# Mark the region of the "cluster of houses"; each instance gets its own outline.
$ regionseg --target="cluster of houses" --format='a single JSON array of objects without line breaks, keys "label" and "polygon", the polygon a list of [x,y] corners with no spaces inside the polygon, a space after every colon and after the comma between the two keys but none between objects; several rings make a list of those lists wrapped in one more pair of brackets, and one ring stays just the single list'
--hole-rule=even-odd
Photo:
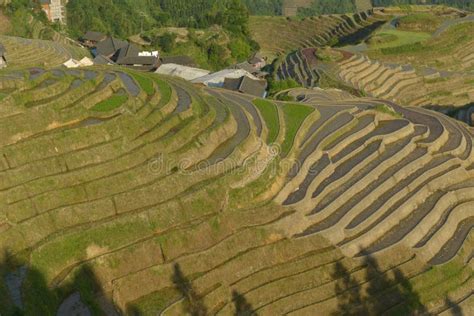
[{"label": "cluster of houses", "polygon": [[[193,59],[188,56],[173,56],[160,58],[158,51],[142,51],[132,43],[111,37],[99,32],[87,32],[81,40],[82,44],[90,49],[94,59],[86,57],[80,60],[70,59],[63,64],[66,68],[76,68],[97,65],[119,65],[145,71],[153,71],[160,74],[179,77],[196,84],[201,84],[210,87],[217,87],[252,95],[259,97],[266,97],[267,83],[265,77],[269,74],[261,70],[266,64],[265,59],[257,53],[246,61],[216,72],[211,72],[204,69],[197,68]],[[4,47],[0,42],[0,69],[5,68],[7,64]]]},{"label": "cluster of houses", "polygon": [[257,54],[247,61],[232,66],[226,69],[211,73],[210,71],[197,68],[192,65],[183,63],[172,59],[168,60],[164,59],[160,66],[155,72],[160,74],[174,76],[182,78],[196,84],[201,84],[210,87],[217,87],[252,95],[259,97],[266,97],[267,82],[264,78],[269,74],[261,70],[267,64],[264,58]]},{"label": "cluster of houses", "polygon": [[150,71],[155,70],[159,65],[159,55],[157,51],[147,52],[149,51],[141,51],[137,46],[132,43],[109,36],[99,32],[92,32],[90,31],[85,34],[81,40],[83,45],[91,49],[91,52],[94,58],[91,62],[92,64],[101,65],[112,65],[116,64],[122,66],[133,67],[141,70]]},{"label": "cluster of houses", "polygon": [[161,74],[179,77],[197,84],[200,84],[211,87],[218,87],[253,95],[260,97],[266,97],[267,82],[264,78],[269,74],[261,70],[266,64],[265,59],[257,53],[246,61],[232,66],[226,69],[212,73],[207,70],[197,68],[193,59],[187,56],[173,56],[160,58],[158,51],[141,51],[135,44],[112,37],[99,32],[88,31],[81,40],[82,44],[90,49],[94,59],[85,58],[79,61],[71,59],[64,63],[65,67],[72,68],[95,65],[119,65],[145,71],[152,71]]}]

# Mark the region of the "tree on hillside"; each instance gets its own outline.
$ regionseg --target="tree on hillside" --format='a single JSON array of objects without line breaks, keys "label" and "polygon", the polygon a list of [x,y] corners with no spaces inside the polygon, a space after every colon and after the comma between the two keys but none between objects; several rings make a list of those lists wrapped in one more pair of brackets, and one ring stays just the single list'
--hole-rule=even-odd
[{"label": "tree on hillside", "polygon": [[216,43],[211,43],[207,51],[209,62],[211,64],[216,66],[216,68],[221,68],[227,66],[228,66],[228,62],[227,62],[225,54],[226,54],[225,48],[220,45]]},{"label": "tree on hillside", "polygon": [[283,0],[243,0],[244,5],[248,8],[250,15],[263,15],[267,16],[282,15]]},{"label": "tree on hillside", "polygon": [[172,51],[172,50],[175,46],[176,34],[168,32],[167,32],[159,37],[158,36],[157,42],[152,42],[153,45],[158,45],[163,51],[167,53]]},{"label": "tree on hillside", "polygon": [[231,0],[225,11],[224,16],[223,27],[235,34],[241,34],[245,36],[249,35],[248,23],[249,21],[249,13],[246,7],[242,4],[241,0]]}]

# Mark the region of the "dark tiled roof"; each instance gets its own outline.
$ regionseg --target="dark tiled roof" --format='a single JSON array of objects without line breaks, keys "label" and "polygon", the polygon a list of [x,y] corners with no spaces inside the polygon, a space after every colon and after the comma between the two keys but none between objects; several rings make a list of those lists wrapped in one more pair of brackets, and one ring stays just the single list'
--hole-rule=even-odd
[{"label": "dark tiled roof", "polygon": [[105,39],[106,39],[107,36],[105,34],[98,32],[88,31],[83,37],[84,40],[95,41],[95,42],[99,42]]},{"label": "dark tiled roof", "polygon": [[110,59],[104,56],[100,55],[99,55],[95,57],[93,61],[95,65],[96,64],[99,65],[103,65],[114,64],[114,62]]},{"label": "dark tiled roof", "polygon": [[122,65],[138,65],[157,66],[158,64],[158,59],[157,57],[149,56],[136,56],[134,57],[125,57],[117,61],[117,64]]},{"label": "dark tiled roof", "polygon": [[260,69],[256,68],[251,64],[248,62],[242,62],[230,67],[230,68],[235,69],[241,69],[246,71],[253,75],[258,77],[262,77],[262,78],[268,75],[268,73],[266,72],[261,71]]},{"label": "dark tiled roof", "polygon": [[241,78],[225,78],[223,88],[234,91],[238,91],[242,80],[242,76]]},{"label": "dark tiled roof", "polygon": [[196,65],[195,61],[190,57],[188,56],[170,56],[168,57],[162,57],[161,59],[163,64],[167,64],[171,63],[186,66],[193,67],[197,66]]},{"label": "dark tiled roof", "polygon": [[242,69],[252,74],[258,72],[258,70],[253,67],[249,62],[243,62],[238,64],[237,65],[236,63],[235,68],[240,69]]},{"label": "dark tiled roof", "polygon": [[240,84],[239,90],[240,92],[260,97],[263,97],[265,94],[267,83],[265,80],[255,80],[250,78],[246,76],[244,76]]},{"label": "dark tiled roof", "polygon": [[118,55],[116,56],[116,60],[119,62],[121,59],[133,57],[138,57],[139,51],[138,47],[132,44],[128,44],[127,46],[123,47],[118,51]]},{"label": "dark tiled roof", "polygon": [[109,37],[104,40],[98,43],[96,49],[97,47],[97,55],[111,56],[113,55],[120,49],[127,46],[129,44],[125,41],[119,40],[115,38]]}]

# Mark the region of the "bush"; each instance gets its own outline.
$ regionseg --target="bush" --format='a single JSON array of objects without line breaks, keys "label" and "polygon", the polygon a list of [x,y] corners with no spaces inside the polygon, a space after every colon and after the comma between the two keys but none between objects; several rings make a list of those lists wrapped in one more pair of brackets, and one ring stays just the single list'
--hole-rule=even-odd
[{"label": "bush", "polygon": [[291,78],[286,79],[278,81],[276,80],[269,80],[269,91],[270,95],[274,95],[281,91],[282,91],[293,88],[301,87],[301,86],[298,82]]},{"label": "bush", "polygon": [[177,35],[173,33],[167,32],[160,36],[161,37],[156,38],[152,41],[152,45],[157,46],[158,46],[165,52],[169,52],[173,50],[175,46],[176,43],[175,43]]},{"label": "bush", "polygon": [[280,128],[278,112],[277,108],[275,104],[269,101],[260,99],[256,99],[253,103],[257,107],[263,118],[269,131],[267,139],[267,144],[271,144],[274,143],[278,136]]},{"label": "bush", "polygon": [[245,39],[239,38],[238,38],[231,40],[231,41],[228,46],[228,47],[231,52],[232,57],[236,59],[238,61],[242,61],[246,59],[251,55],[252,49],[249,44]]},{"label": "bush", "polygon": [[226,67],[228,64],[226,56],[226,52],[225,48],[218,44],[213,42],[209,46],[207,50],[208,59],[211,66],[212,66],[216,68]]}]

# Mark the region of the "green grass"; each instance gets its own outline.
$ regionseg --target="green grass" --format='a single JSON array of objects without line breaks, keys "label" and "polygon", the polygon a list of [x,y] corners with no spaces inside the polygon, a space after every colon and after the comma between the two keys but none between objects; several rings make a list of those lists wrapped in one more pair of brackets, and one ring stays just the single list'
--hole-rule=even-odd
[{"label": "green grass", "polygon": [[267,144],[271,144],[274,143],[278,136],[280,128],[278,112],[277,108],[275,104],[269,101],[260,99],[253,100],[253,102],[260,112],[262,116],[269,131],[267,138]]},{"label": "green grass", "polygon": [[399,27],[400,30],[409,31],[413,31],[434,32],[441,24],[443,19],[442,18],[430,13],[415,13],[404,16],[399,19],[400,26]]},{"label": "green grass", "polygon": [[379,32],[377,32],[375,36],[380,38],[391,39],[389,40],[370,44],[370,49],[380,49],[398,47],[423,42],[431,38],[431,34],[424,32],[401,31],[399,30],[382,30]]},{"label": "green grass", "polygon": [[378,45],[392,42],[398,40],[398,38],[396,35],[392,34],[385,33],[381,33],[371,37],[368,41],[369,44],[374,45]]},{"label": "green grass", "polygon": [[137,81],[142,90],[143,90],[148,94],[146,95],[151,95],[154,93],[154,89],[152,80],[150,78],[140,75],[133,73],[132,74],[131,74],[136,81]]},{"label": "green grass", "polygon": [[167,307],[173,302],[179,299],[182,295],[174,288],[166,288],[159,291],[148,295],[136,301],[128,306],[127,311],[132,315],[138,314],[143,316],[152,315],[157,315]]},{"label": "green grass", "polygon": [[432,78],[424,79],[424,82],[427,84],[432,84],[436,83],[443,82],[447,81],[447,78],[439,77],[435,78]]},{"label": "green grass", "polygon": [[158,86],[161,95],[161,99],[159,105],[160,107],[165,105],[168,104],[171,98],[172,92],[172,90],[169,84],[166,82],[156,77],[153,77],[153,79]]},{"label": "green grass", "polygon": [[374,107],[373,106],[373,110],[390,115],[397,118],[401,118],[402,116],[401,114],[395,111],[390,107],[384,104],[379,104]]},{"label": "green grass", "polygon": [[425,303],[445,297],[452,291],[459,287],[463,282],[463,274],[470,273],[468,267],[465,267],[463,263],[457,257],[456,259],[441,266],[435,266],[426,272],[410,280],[416,292],[420,294],[421,303]]},{"label": "green grass", "polygon": [[125,95],[115,95],[95,105],[92,109],[94,111],[103,112],[107,112],[115,109],[119,107],[125,103],[127,101],[128,97]]},{"label": "green grass", "polygon": [[287,155],[291,149],[293,145],[295,137],[300,127],[307,116],[311,114],[314,110],[314,108],[307,106],[299,104],[284,104],[282,107],[286,125],[286,129],[285,138],[281,147],[281,152],[283,156]]},{"label": "green grass", "polygon": [[334,88],[342,90],[348,92],[353,95],[358,96],[366,96],[364,91],[361,91],[343,83],[343,82],[332,77],[331,75],[324,71],[320,71],[320,87],[323,89]]},{"label": "green grass", "polygon": [[403,63],[409,60],[412,65],[419,66],[431,65],[435,63],[437,68],[447,68],[452,63],[444,64],[436,59],[440,57],[452,56],[453,52],[472,40],[472,30],[474,23],[470,22],[452,26],[438,37],[433,37],[422,42],[411,43],[399,46],[390,47],[386,47],[378,49],[371,49],[368,53],[370,58],[399,63]]},{"label": "green grass", "polygon": [[438,97],[451,96],[452,94],[452,92],[448,91],[434,91],[436,92],[429,93],[428,96],[434,98]]},{"label": "green grass", "polygon": [[4,99],[7,95],[8,94],[0,92],[0,101]]}]

